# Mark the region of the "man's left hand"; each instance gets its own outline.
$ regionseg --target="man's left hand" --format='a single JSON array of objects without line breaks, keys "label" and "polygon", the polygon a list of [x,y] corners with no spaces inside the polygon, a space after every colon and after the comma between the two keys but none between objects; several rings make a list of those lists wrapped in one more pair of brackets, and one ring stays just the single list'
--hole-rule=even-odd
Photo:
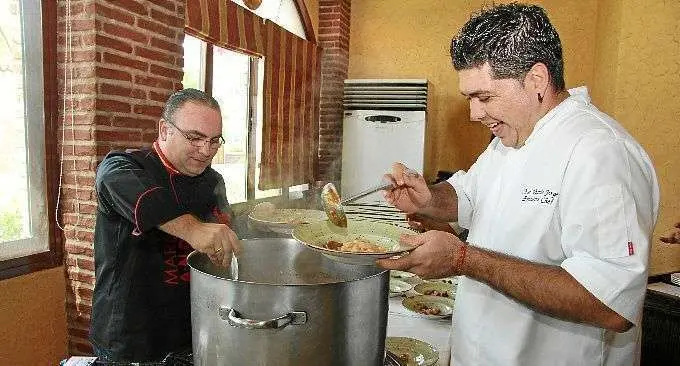
[{"label": "man's left hand", "polygon": [[430,231],[416,235],[402,235],[400,242],[416,247],[412,252],[397,259],[385,259],[377,260],[376,263],[379,267],[386,269],[402,270],[414,273],[424,279],[431,278],[441,278],[458,274],[459,268],[455,268],[461,253],[461,248],[466,245],[458,238],[452,234],[440,231]]}]

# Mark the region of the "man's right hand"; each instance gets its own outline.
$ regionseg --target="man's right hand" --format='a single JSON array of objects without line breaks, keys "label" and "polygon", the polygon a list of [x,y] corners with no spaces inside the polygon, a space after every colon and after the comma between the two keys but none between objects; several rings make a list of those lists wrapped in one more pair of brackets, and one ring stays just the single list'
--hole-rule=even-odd
[{"label": "man's right hand", "polygon": [[231,263],[232,258],[232,254],[238,255],[240,249],[239,240],[235,233],[225,224],[197,222],[187,235],[185,240],[195,249],[200,252],[207,254],[213,262],[224,267],[228,267]]},{"label": "man's right hand", "polygon": [[394,186],[391,191],[386,191],[385,196],[386,201],[401,210],[407,213],[414,213],[425,207],[430,203],[432,196],[431,192],[426,183],[423,176],[414,171],[409,169],[401,163],[393,163],[391,174],[385,174],[384,178],[392,182]]},{"label": "man's right hand", "polygon": [[196,250],[203,253],[207,254],[214,263],[222,266],[227,267],[231,264],[232,254],[238,256],[240,249],[239,239],[235,233],[225,224],[211,223],[205,223],[200,221],[190,214],[186,214],[167,222],[159,226],[161,230],[184,240]]}]

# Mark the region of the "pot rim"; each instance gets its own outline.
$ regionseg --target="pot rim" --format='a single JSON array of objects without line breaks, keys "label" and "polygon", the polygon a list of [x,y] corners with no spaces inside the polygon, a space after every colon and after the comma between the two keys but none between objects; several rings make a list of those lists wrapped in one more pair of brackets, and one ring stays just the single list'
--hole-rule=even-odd
[{"label": "pot rim", "polygon": [[262,282],[246,281],[236,279],[227,278],[208,273],[193,266],[189,260],[194,256],[204,256],[206,255],[194,249],[187,257],[187,263],[190,267],[190,271],[194,271],[206,276],[214,278],[218,280],[229,281],[227,282],[251,285],[274,286],[278,287],[283,286],[299,287],[314,286],[314,287],[321,286],[336,286],[342,284],[347,284],[377,277],[387,274],[389,280],[389,270],[380,269],[380,272],[368,276],[345,281],[330,282],[322,283],[299,283],[293,284],[271,283]]}]

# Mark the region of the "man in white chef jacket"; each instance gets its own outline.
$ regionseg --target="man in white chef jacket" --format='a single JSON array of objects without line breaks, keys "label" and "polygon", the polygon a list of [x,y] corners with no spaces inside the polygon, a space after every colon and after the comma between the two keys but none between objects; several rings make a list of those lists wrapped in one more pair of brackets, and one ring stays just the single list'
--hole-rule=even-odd
[{"label": "man in white chef jacket", "polygon": [[401,239],[418,247],[411,253],[397,260],[381,260],[376,264],[388,269],[408,270],[426,278],[464,275],[458,288],[453,318],[451,363],[457,365],[631,365],[639,363],[640,322],[646,284],[650,240],[658,212],[659,191],[655,171],[647,154],[620,124],[591,105],[586,87],[565,90],[561,41],[542,8],[530,5],[510,4],[491,7],[472,17],[451,42],[452,65],[458,71],[460,92],[469,100],[471,119],[488,127],[496,137],[467,172],[458,172],[447,181],[428,187],[421,176],[409,174],[406,167],[397,163],[389,175],[397,187],[385,195],[388,201],[407,213],[416,213],[447,221],[456,221],[470,231],[466,243],[444,231],[431,231]]}]

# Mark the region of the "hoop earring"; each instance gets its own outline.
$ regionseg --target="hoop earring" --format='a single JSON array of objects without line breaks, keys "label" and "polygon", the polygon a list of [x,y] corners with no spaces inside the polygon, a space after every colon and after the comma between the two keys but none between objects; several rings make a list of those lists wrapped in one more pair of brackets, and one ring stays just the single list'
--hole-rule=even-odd
[{"label": "hoop earring", "polygon": [[543,101],[543,99],[544,97],[539,93],[537,93],[538,97],[539,104],[540,103],[544,102]]}]

